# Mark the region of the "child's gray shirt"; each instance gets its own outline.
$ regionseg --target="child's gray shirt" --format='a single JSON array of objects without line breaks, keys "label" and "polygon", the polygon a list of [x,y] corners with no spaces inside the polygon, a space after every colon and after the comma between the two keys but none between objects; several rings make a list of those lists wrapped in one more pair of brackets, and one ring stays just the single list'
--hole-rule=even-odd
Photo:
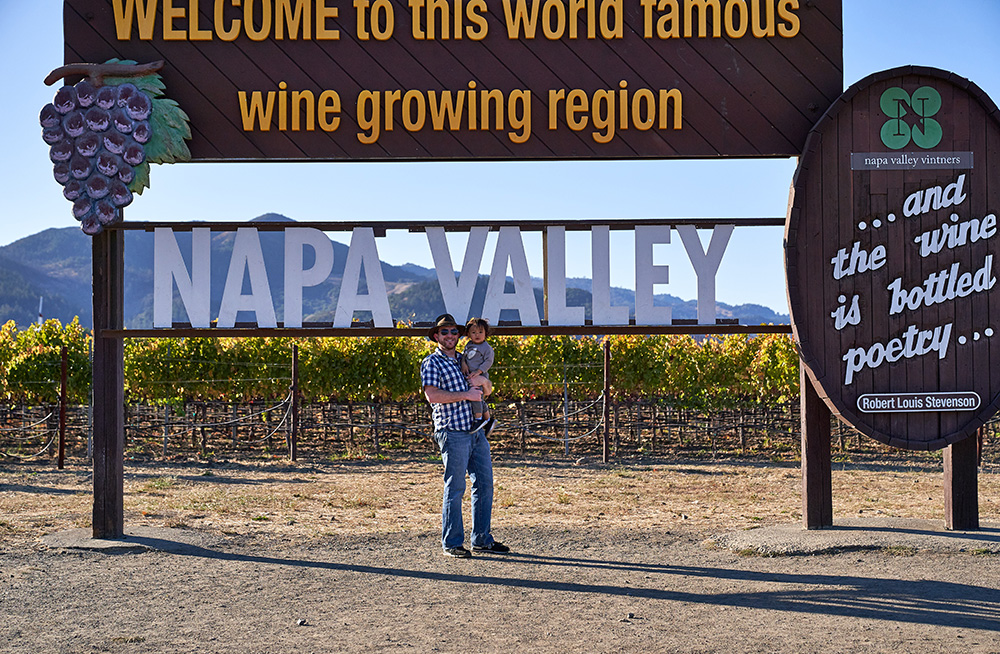
[{"label": "child's gray shirt", "polygon": [[488,372],[494,361],[494,349],[486,342],[479,344],[469,342],[463,351],[463,355],[470,371],[479,370],[488,378]]}]

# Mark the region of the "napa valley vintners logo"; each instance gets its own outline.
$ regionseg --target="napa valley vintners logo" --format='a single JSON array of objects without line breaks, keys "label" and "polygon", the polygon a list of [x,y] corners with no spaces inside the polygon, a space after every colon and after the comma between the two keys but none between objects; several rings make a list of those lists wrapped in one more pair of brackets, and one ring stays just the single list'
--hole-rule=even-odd
[{"label": "napa valley vintners logo", "polygon": [[942,99],[940,93],[931,86],[923,86],[910,94],[900,87],[892,87],[883,92],[880,98],[880,109],[889,119],[882,126],[880,133],[882,142],[890,149],[897,150],[904,148],[912,141],[916,146],[925,149],[933,148],[941,142],[943,135],[941,124],[933,118],[942,108]]}]

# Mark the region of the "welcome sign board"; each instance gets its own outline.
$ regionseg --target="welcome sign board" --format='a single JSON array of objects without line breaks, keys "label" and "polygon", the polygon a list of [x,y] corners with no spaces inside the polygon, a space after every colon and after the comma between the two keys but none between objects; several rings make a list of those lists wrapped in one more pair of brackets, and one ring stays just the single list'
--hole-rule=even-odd
[{"label": "welcome sign board", "polygon": [[842,88],[841,1],[743,0],[65,0],[66,62],[165,61],[162,75],[171,96],[190,117],[193,136],[189,145],[193,160],[331,160],[659,158],[709,156],[794,156],[800,153],[809,129]]},{"label": "welcome sign board", "polygon": [[972,82],[938,69],[907,67],[873,75],[848,89],[813,129],[796,176],[786,231],[786,267],[793,331],[809,376],[830,408],[855,428],[890,445],[915,449],[938,449],[971,435],[1000,407],[1000,295],[997,280],[1000,245],[996,213],[1000,208],[1000,115],[995,104]]}]

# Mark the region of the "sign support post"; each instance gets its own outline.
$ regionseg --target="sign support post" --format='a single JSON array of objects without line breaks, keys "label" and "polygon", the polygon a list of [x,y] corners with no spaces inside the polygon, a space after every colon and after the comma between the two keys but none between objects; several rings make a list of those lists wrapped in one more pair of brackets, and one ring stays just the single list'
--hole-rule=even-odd
[{"label": "sign support post", "polygon": [[944,451],[945,520],[947,529],[963,531],[979,530],[978,483],[978,440],[974,435],[948,446]]},{"label": "sign support post", "polygon": [[93,238],[92,252],[93,278],[94,358],[93,365],[94,415],[93,428],[94,496],[92,530],[94,539],[118,539],[124,536],[123,497],[124,399],[123,339],[106,335],[105,330],[121,330],[123,322],[124,230],[105,230]]},{"label": "sign support post", "polygon": [[807,530],[833,527],[830,410],[820,398],[813,385],[808,378],[805,367],[800,366],[800,412],[802,443],[802,505],[803,525]]}]

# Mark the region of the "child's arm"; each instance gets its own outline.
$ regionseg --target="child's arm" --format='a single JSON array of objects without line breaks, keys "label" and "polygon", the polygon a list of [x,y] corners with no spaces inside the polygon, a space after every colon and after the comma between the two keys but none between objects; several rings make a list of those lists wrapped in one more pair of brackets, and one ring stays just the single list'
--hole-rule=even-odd
[{"label": "child's arm", "polygon": [[476,371],[470,375],[468,380],[471,386],[481,388],[484,398],[492,393],[493,387],[491,381],[480,372]]}]

